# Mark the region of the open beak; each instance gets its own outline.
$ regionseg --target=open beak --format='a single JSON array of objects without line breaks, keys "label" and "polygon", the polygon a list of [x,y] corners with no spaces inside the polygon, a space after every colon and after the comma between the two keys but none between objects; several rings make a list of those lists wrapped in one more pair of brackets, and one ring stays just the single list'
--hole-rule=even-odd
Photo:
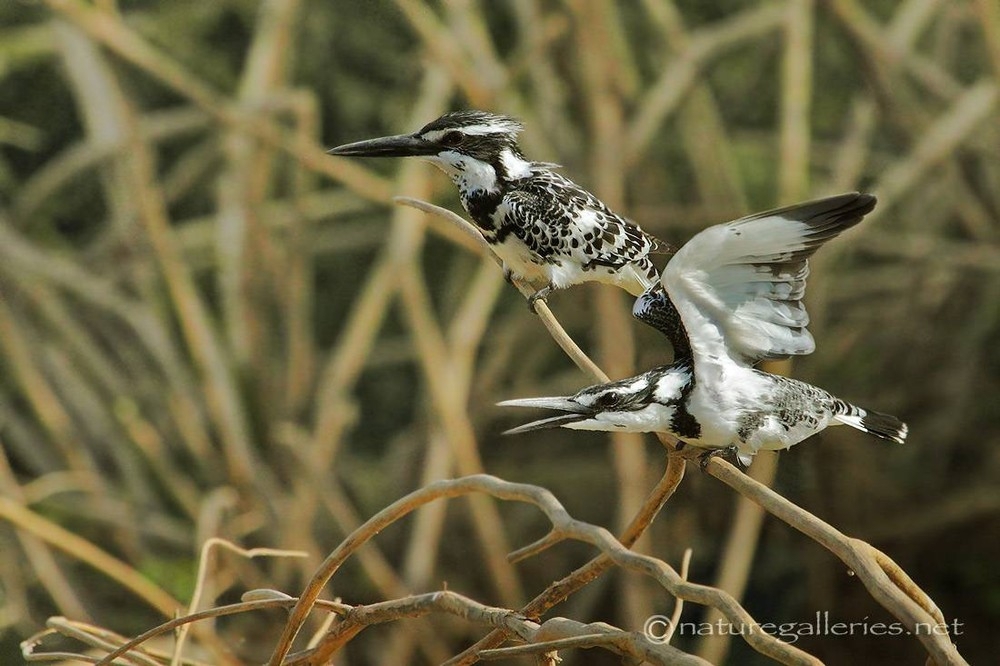
[{"label": "open beak", "polygon": [[378,157],[393,157],[424,156],[436,154],[441,148],[432,142],[420,138],[412,134],[405,134],[373,139],[342,145],[329,150],[328,154],[343,156]]}]

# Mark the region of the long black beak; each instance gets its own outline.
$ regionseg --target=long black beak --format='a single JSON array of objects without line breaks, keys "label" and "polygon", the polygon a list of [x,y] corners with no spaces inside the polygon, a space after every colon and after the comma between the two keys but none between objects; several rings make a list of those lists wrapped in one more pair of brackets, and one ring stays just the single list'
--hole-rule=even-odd
[{"label": "long black beak", "polygon": [[437,153],[441,150],[440,146],[411,134],[406,134],[373,139],[342,145],[329,150],[328,154],[343,156],[382,157],[399,157],[432,155]]}]

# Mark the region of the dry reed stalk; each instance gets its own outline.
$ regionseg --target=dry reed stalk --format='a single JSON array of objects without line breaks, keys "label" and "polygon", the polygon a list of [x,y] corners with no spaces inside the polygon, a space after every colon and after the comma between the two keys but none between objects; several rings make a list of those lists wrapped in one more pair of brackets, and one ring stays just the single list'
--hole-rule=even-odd
[{"label": "dry reed stalk", "polygon": [[288,134],[271,122],[239,112],[224,102],[220,95],[192,73],[161,53],[140,36],[126,26],[119,16],[103,12],[78,0],[45,0],[45,4],[127,61],[143,69],[208,113],[225,127],[237,127],[269,146],[280,148],[306,167],[339,182],[366,198],[376,201],[387,201],[390,196],[390,186],[383,180],[345,160],[330,160],[324,150],[310,141],[303,141]]},{"label": "dry reed stalk", "polygon": [[661,73],[658,79],[647,90],[640,100],[626,136],[626,164],[631,164],[643,152],[667,117],[681,105],[685,95],[695,83],[697,77],[710,61],[746,41],[757,38],[779,27],[784,17],[784,9],[779,5],[765,4],[722,20],[716,24],[693,33],[682,51]]},{"label": "dry reed stalk", "polygon": [[[794,0],[787,5],[784,29],[785,42],[783,51],[778,186],[780,206],[807,199],[810,180],[810,163],[812,68],[814,6],[812,0]],[[737,501],[730,530],[727,536],[716,572],[715,586],[729,592],[738,600],[742,599],[749,581],[752,563],[759,544],[764,515],[763,509],[742,495]],[[700,638],[696,653],[711,663],[723,663],[733,638],[729,633],[719,632]],[[779,458],[776,453],[757,455],[749,473],[752,478],[765,486],[772,486],[776,477]],[[791,360],[763,362],[760,367],[764,371],[787,376],[791,371]],[[710,624],[722,619],[716,611],[710,610],[703,619]]]},{"label": "dry reed stalk", "polygon": [[[43,540],[26,531],[18,531],[16,535],[34,571],[62,614],[69,615],[85,621],[90,621],[89,614],[66,575],[62,570],[49,545]],[[27,505],[27,498],[12,469],[4,447],[4,442],[0,440],[0,492],[12,501]]]},{"label": "dry reed stalk", "polygon": [[91,566],[119,583],[166,617],[173,615],[182,604],[140,574],[135,569],[110,555],[87,540],[46,519],[13,499],[0,496],[0,515],[5,520],[50,545]]},{"label": "dry reed stalk", "polygon": [[[570,6],[576,20],[594,28],[576,32],[580,55],[579,62],[580,74],[589,112],[588,125],[591,138],[590,171],[596,193],[613,209],[624,210],[625,188],[623,153],[619,148],[624,140],[624,114],[621,100],[615,88],[622,78],[622,67],[612,70],[611,63],[618,61],[601,55],[614,51],[613,26],[621,24],[615,6],[573,1]],[[594,325],[597,332],[598,362],[613,379],[624,378],[635,374],[635,345],[631,317],[622,295],[616,290],[601,289],[595,295]],[[641,506],[648,467],[641,434],[614,432],[609,435],[611,453],[616,480],[616,529],[623,529]],[[653,613],[652,601],[639,580],[624,577],[620,582],[619,608],[630,626],[638,626]],[[632,547],[639,552],[649,552],[649,538],[642,538]],[[634,71],[626,66],[624,79],[634,78]]]},{"label": "dry reed stalk", "polygon": [[[304,253],[302,236],[297,236],[284,256],[275,235],[281,227],[259,224],[252,217],[272,214],[263,210],[266,191],[274,179],[268,164],[279,150],[291,155],[297,174],[322,173],[345,184],[355,205],[360,197],[386,202],[396,186],[428,197],[429,191],[402,181],[390,182],[346,161],[325,159],[315,141],[316,133],[308,99],[300,107],[268,99],[268,92],[279,88],[274,77],[284,55],[274,48],[290,35],[287,19],[294,14],[297,3],[276,1],[265,5],[289,14],[261,16],[254,39],[251,62],[242,72],[239,97],[255,108],[242,107],[202,82],[126,25],[112,1],[91,5],[73,0],[51,0],[47,3],[109,48],[193,102],[202,110],[185,108],[177,115],[190,114],[186,121],[156,134],[151,128],[158,113],[139,119],[115,89],[115,79],[101,89],[112,91],[102,100],[77,95],[90,105],[93,139],[81,144],[80,152],[67,151],[65,163],[50,162],[52,169],[40,175],[18,202],[15,219],[23,225],[19,210],[37,210],[43,200],[65,186],[69,178],[96,164],[108,174],[102,183],[116,225],[126,217],[114,200],[137,176],[113,166],[127,159],[121,155],[123,148],[151,147],[158,137],[175,137],[211,122],[249,150],[242,154],[265,157],[261,162],[248,156],[244,165],[230,153],[228,167],[240,186],[233,190],[227,208],[244,216],[234,261],[206,265],[221,268],[226,284],[229,336],[220,336],[219,352],[222,359],[239,358],[251,371],[253,382],[268,393],[284,385],[300,387],[277,409],[295,421],[296,411],[310,409],[307,395],[310,373],[304,369],[314,345],[308,334],[307,289],[309,266],[316,245]],[[651,147],[651,140],[674,114],[702,198],[713,201],[726,201],[725,210],[742,210],[739,177],[734,175],[735,149],[752,145],[754,139],[730,133],[719,117],[708,88],[700,83],[701,75],[730,49],[773,33],[787,10],[804,7],[810,3],[796,2],[753,9],[687,33],[670,0],[646,0],[647,13],[659,17],[660,29],[672,43],[677,56],[668,68],[657,69],[645,92],[635,62],[639,55],[624,48],[620,29],[624,24],[611,9],[594,34],[580,35],[577,25],[527,0],[520,0],[513,11],[524,38],[513,45],[513,55],[494,44],[482,5],[461,0],[443,5],[439,15],[406,0],[397,2],[428,48],[452,40],[432,55],[449,73],[445,81],[457,80],[462,93],[482,107],[502,103],[529,122],[524,144],[545,149],[538,153],[574,156],[582,137],[575,134],[575,95],[582,91],[597,119],[590,129],[599,129],[601,152],[622,138],[624,125],[632,142],[623,164],[632,164]],[[220,412],[205,413],[198,404],[202,392],[188,358],[180,351],[184,345],[164,324],[171,311],[161,312],[145,303],[160,297],[160,277],[167,273],[161,257],[160,267],[137,261],[120,274],[136,282],[134,292],[100,271],[84,270],[75,256],[41,252],[0,224],[0,234],[11,237],[12,244],[0,243],[2,277],[16,294],[6,321],[14,326],[12,338],[4,341],[7,356],[17,356],[18,343],[38,337],[73,350],[71,354],[60,348],[36,354],[26,362],[33,365],[31,386],[50,386],[35,396],[52,397],[66,415],[62,425],[74,429],[79,414],[92,414],[84,430],[84,445],[104,431],[115,466],[129,473],[123,485],[132,498],[163,504],[133,472],[162,480],[168,501],[175,501],[189,517],[200,496],[197,484],[169,481],[178,471],[170,460],[164,460],[174,435],[198,463],[196,474],[211,476],[212,429],[220,424]],[[991,204],[968,173],[969,160],[957,159],[966,154],[978,158],[986,154],[975,138],[992,137],[987,120],[996,114],[995,76],[965,89],[945,66],[958,30],[969,26],[970,10],[989,16],[986,2],[975,0],[944,12],[940,0],[905,0],[885,29],[853,0],[821,0],[820,5],[831,10],[855,38],[863,57],[874,72],[874,95],[859,93],[849,135],[854,138],[841,149],[831,182],[856,183],[874,174],[884,178],[898,215],[920,207],[946,186],[961,194],[957,217],[971,238],[988,243],[973,254],[983,266],[991,266],[988,244],[992,236]],[[296,474],[294,496],[301,491],[305,517],[316,516],[319,508],[329,513],[346,533],[358,526],[358,513],[338,479],[325,479],[322,473],[337,460],[341,442],[357,413],[352,390],[373,352],[406,348],[411,337],[421,344],[415,360],[422,362],[429,383],[438,386],[430,405],[446,427],[428,427],[426,467],[422,471],[422,485],[447,472],[453,462],[450,448],[457,433],[466,470],[477,471],[476,422],[464,411],[475,372],[477,351],[494,301],[502,287],[496,270],[484,263],[455,315],[446,323],[430,304],[430,286],[412,263],[420,248],[421,235],[414,241],[413,228],[391,238],[383,255],[391,260],[371,272],[369,286],[340,342],[345,346],[330,355],[328,369],[338,390],[322,394],[314,436],[317,459],[327,463],[318,467],[307,455],[291,457],[292,468],[304,468],[307,473]],[[442,542],[441,504],[420,514],[409,544],[405,576],[399,576],[371,546],[357,554],[365,570],[384,596],[401,597],[408,586],[429,581],[434,556]],[[809,95],[793,100],[790,95],[797,92],[786,75],[783,147],[788,151],[779,172],[783,200],[807,188],[810,127],[804,119]],[[254,325],[274,313],[279,292],[296,295],[286,311],[297,338],[285,351],[294,368],[277,378],[261,354],[256,358],[247,352],[270,335],[265,328],[245,332],[239,321],[251,319]],[[94,406],[122,393],[121,385],[133,380],[128,373],[101,370],[102,363],[120,363],[157,377],[168,376],[170,411],[168,423],[149,417],[147,396],[138,396],[111,416]],[[219,156],[207,140],[172,165],[170,177],[156,184],[149,175],[139,189],[146,198],[158,199],[161,209],[186,192]],[[925,240],[938,250],[950,220],[944,211],[921,212],[926,239],[910,237],[901,240],[892,230],[866,231],[872,252],[884,257],[901,257],[920,262],[927,254]],[[620,645],[594,625],[551,625],[548,642],[535,634],[529,652],[587,645],[615,646],[627,650],[639,649],[635,643]],[[574,91],[559,80],[568,73],[557,52],[567,44],[579,44],[584,61],[595,43],[608,58],[601,67],[585,69],[596,76]],[[623,537],[623,544],[646,528],[665,498],[673,491],[685,466],[682,458],[671,455],[663,479]],[[935,615],[933,607],[883,554],[856,545],[863,563],[871,559],[879,566],[869,572],[877,590],[887,579],[914,599],[923,612]],[[49,446],[66,443],[51,430],[40,438],[31,436],[32,418],[11,411],[10,399],[18,393],[0,393],[0,408],[11,439],[20,452],[34,439],[44,439]],[[612,564],[599,559],[555,585],[537,599],[534,608],[546,608],[586,584]],[[402,341],[376,342],[385,310],[397,295],[404,299],[412,334]],[[580,350],[543,304],[540,308],[543,323],[558,335],[576,363],[598,380],[607,378]],[[888,267],[859,276],[846,276],[840,286],[866,293],[877,283],[905,280],[898,267]],[[868,139],[885,128],[900,130],[913,142],[911,152],[898,155],[887,149],[869,150]],[[194,273],[196,266],[180,238],[198,238],[204,249],[204,221],[199,228],[174,233],[172,252],[182,272]],[[599,190],[610,199],[619,198],[624,167],[617,174],[607,163],[593,166]],[[106,501],[113,511],[108,526],[119,522],[124,547],[131,548],[132,532],[143,532],[148,526],[124,528],[127,504],[102,494],[95,501]],[[303,231],[298,223],[310,184],[304,184],[291,203],[276,203],[294,234]],[[464,234],[460,227],[439,223],[436,215],[427,226],[444,232],[445,238],[468,249],[480,247],[475,238]],[[973,345],[990,331],[990,316],[984,312],[961,336],[962,346]],[[236,532],[246,535],[267,519],[256,507],[233,520]],[[55,628],[107,648],[106,638],[67,622],[52,622]],[[285,535],[318,553],[317,537],[309,529],[288,526]],[[82,305],[102,319],[91,332],[75,324],[72,309]],[[936,24],[938,60],[915,48],[929,26]],[[23,488],[25,497],[40,497],[59,484],[55,476]],[[300,423],[287,423],[288,441],[310,442],[309,435]],[[480,652],[471,649],[464,658],[513,656],[510,647]],[[102,107],[111,119],[123,111],[131,120],[107,128],[100,125]],[[443,640],[433,645],[421,640],[420,646],[428,658],[439,662]],[[288,132],[273,116],[292,107],[295,129]],[[251,472],[273,463],[285,470],[283,452],[271,459],[249,462]],[[399,276],[388,271],[405,266],[405,278],[414,282],[404,294],[396,290]],[[581,19],[602,12],[572,1],[567,6]],[[254,263],[265,265],[258,284],[240,283],[240,276],[254,275]],[[354,248],[340,224],[332,228],[340,247]],[[984,37],[996,67],[997,38],[985,28]],[[624,119],[620,104],[640,96],[633,116]],[[711,136],[712,150],[697,151],[694,136]],[[955,257],[936,260],[932,271],[952,270]],[[408,655],[414,637],[402,634],[398,655]],[[495,568],[505,546],[492,540],[492,557]],[[522,554],[537,552],[559,539],[551,536],[547,543],[516,551]],[[922,297],[945,302],[947,290],[937,289]],[[906,605],[890,590],[881,601],[889,605]],[[614,376],[626,373],[608,356],[603,359]],[[267,411],[262,424],[266,433],[273,425],[275,414]],[[412,226],[419,224],[418,218],[401,213],[397,218]],[[486,639],[497,641],[511,628],[505,625]],[[522,83],[533,81],[532,97],[522,96]],[[176,311],[184,311],[177,298],[177,287],[171,287]],[[623,489],[627,466],[619,466],[619,484]],[[106,341],[121,358],[109,354],[106,348],[94,343]],[[432,115],[413,110],[417,124]],[[982,511],[974,501],[959,513]],[[972,363],[955,374],[971,378]],[[941,183],[928,183],[930,173],[941,173]],[[29,454],[28,459],[62,454],[43,452]],[[362,351],[357,358],[347,358],[338,352]],[[114,138],[123,126],[132,128],[127,136]],[[188,314],[181,315],[185,330],[191,329]],[[400,610],[406,602],[398,601],[386,604]],[[930,93],[930,99],[921,99],[913,90]],[[44,329],[53,324],[61,330],[53,334]],[[113,246],[102,237],[103,253]],[[614,353],[628,356],[618,344]],[[810,49],[786,49],[786,59],[791,52]],[[55,324],[60,321],[74,323],[68,327]],[[188,346],[194,338],[186,331]],[[15,376],[15,386],[25,385]],[[120,322],[132,329],[123,332]],[[285,423],[275,429],[284,433]],[[431,542],[425,551],[418,546]],[[325,441],[323,433],[334,435]]]}]

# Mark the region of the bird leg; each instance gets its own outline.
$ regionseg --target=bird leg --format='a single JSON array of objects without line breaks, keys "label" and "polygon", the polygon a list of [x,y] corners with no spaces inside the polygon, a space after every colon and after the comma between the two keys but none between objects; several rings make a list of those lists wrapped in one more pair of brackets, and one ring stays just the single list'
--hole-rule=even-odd
[{"label": "bird leg", "polygon": [[711,458],[715,457],[719,457],[735,466],[742,472],[746,472],[748,468],[741,460],[739,456],[739,448],[735,445],[731,444],[722,448],[716,448],[707,450],[699,456],[700,464],[703,470],[707,466]]},{"label": "bird leg", "polygon": [[552,285],[549,285],[537,290],[527,299],[529,308],[533,313],[537,314],[535,303],[539,300],[546,301],[548,295],[552,290]]}]

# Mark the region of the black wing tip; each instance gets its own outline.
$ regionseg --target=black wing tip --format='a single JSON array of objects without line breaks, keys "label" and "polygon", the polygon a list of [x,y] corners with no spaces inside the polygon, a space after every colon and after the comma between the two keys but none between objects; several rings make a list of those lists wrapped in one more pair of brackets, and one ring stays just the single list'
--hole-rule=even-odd
[{"label": "black wing tip", "polygon": [[843,202],[841,210],[843,214],[853,214],[863,216],[871,212],[875,207],[877,203],[877,198],[874,194],[859,192],[853,192],[838,196],[843,198]]},{"label": "black wing tip", "polygon": [[813,216],[817,225],[829,224],[842,229],[858,224],[869,213],[874,209],[877,203],[877,198],[872,194],[853,192],[817,200],[813,203],[818,207]]},{"label": "black wing tip", "polygon": [[802,202],[751,216],[756,218],[774,215],[778,215],[787,219],[805,223],[812,227],[835,227],[840,230],[856,225],[869,213],[874,209],[877,203],[877,196],[868,193],[850,192]]}]

